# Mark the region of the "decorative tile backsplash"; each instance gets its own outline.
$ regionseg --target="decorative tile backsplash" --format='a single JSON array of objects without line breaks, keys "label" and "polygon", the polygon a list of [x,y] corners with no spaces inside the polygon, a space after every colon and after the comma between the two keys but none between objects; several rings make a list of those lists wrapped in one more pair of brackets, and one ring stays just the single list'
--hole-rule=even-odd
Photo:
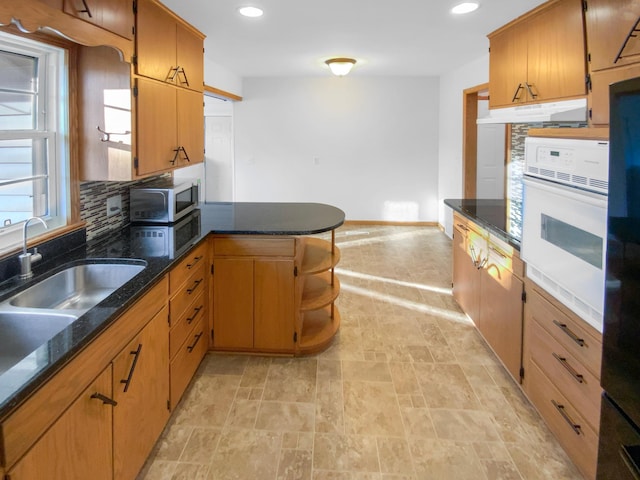
[{"label": "decorative tile backsplash", "polygon": [[524,151],[525,139],[531,126],[528,124],[512,124],[511,128],[510,151],[510,157],[508,165],[507,180],[507,198],[509,201],[509,232],[517,238],[521,237],[522,221],[523,186],[524,160]]},{"label": "decorative tile backsplash", "polygon": [[[86,226],[87,242],[103,235],[112,230],[118,230],[125,226],[129,223],[129,188],[162,178],[171,178],[171,174],[167,173],[160,176],[147,178],[139,181],[127,182],[81,182],[80,190],[81,220],[87,222]],[[121,213],[107,217],[106,199],[115,195],[121,195]]]}]

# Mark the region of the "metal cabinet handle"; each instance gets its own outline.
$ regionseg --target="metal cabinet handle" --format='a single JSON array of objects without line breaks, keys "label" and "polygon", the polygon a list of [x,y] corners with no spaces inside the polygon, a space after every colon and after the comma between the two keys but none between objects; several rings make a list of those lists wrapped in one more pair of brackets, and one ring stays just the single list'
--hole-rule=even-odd
[{"label": "metal cabinet handle", "polygon": [[520,99],[519,94],[520,90],[524,88],[522,84],[520,82],[514,94],[512,99],[512,103],[516,102],[515,101]]},{"label": "metal cabinet handle", "polygon": [[139,358],[142,346],[142,344],[139,344],[136,350],[129,353],[134,356],[134,358],[128,375],[126,379],[120,379],[120,383],[124,384],[124,388],[123,392],[127,392],[130,385],[131,380]]},{"label": "metal cabinet handle", "polygon": [[190,288],[185,291],[189,294],[189,295],[193,293],[197,288],[199,285],[203,280],[203,278],[200,279],[195,281],[193,286]]},{"label": "metal cabinet handle", "polygon": [[185,158],[187,162],[190,162],[190,159],[186,150],[183,146],[182,146],[178,148],[180,148],[184,154]]},{"label": "metal cabinet handle", "polygon": [[536,99],[538,95],[533,92],[532,87],[529,83],[525,83],[525,85],[528,91],[530,96],[534,99]]},{"label": "metal cabinet handle", "polygon": [[473,244],[472,243],[469,247],[470,255],[471,253],[472,262],[475,267],[477,267],[479,262],[478,263],[478,258],[475,251]]},{"label": "metal cabinet handle", "polygon": [[554,324],[559,328],[576,343],[581,347],[585,347],[585,340],[579,337],[567,327],[567,325],[560,322],[554,319],[552,324]]},{"label": "metal cabinet handle", "polygon": [[114,400],[98,392],[93,393],[90,398],[95,399],[101,400],[104,404],[115,406],[117,405],[117,402]]},{"label": "metal cabinet handle", "polygon": [[108,132],[104,130],[99,126],[96,126],[97,130],[102,134],[101,142],[109,142],[111,141],[110,136],[113,135],[117,135],[122,136],[131,134],[131,131],[126,131],[122,133]]},{"label": "metal cabinet handle", "polygon": [[196,335],[195,338],[194,343],[186,348],[190,354],[194,349],[199,341],[203,334],[203,331],[202,331]]},{"label": "metal cabinet handle", "polygon": [[581,435],[581,426],[575,423],[566,412],[564,405],[558,404],[555,400],[551,400],[551,402],[563,418],[577,435]]},{"label": "metal cabinet handle", "polygon": [[457,224],[457,228],[458,227],[464,231],[467,232],[469,231],[469,228],[462,224]]},{"label": "metal cabinet handle", "polygon": [[554,352],[553,351],[552,355],[569,373],[578,383],[584,383],[584,379],[583,375],[577,373],[577,372],[567,361],[565,357],[562,357]]},{"label": "metal cabinet handle", "polygon": [[202,255],[194,257],[193,262],[186,265],[187,269],[190,269],[198,263],[203,257],[203,255]]},{"label": "metal cabinet handle", "polygon": [[83,6],[84,6],[84,10],[79,10],[79,13],[86,13],[90,19],[91,17],[92,19],[92,14],[86,1],[87,0],[82,0]]},{"label": "metal cabinet handle", "polygon": [[178,73],[180,74],[181,73],[184,78],[184,82],[180,82],[182,83],[186,85],[186,86],[190,86],[187,78],[186,73],[183,67],[181,67]]},{"label": "metal cabinet handle", "polygon": [[508,256],[499,250],[492,246],[489,246],[489,249],[493,252],[499,256],[504,259],[508,258]]},{"label": "metal cabinet handle", "polygon": [[197,317],[198,313],[202,310],[203,306],[204,305],[199,305],[201,306],[196,307],[192,316],[187,318],[186,320],[188,324],[191,324],[196,317]]},{"label": "metal cabinet handle", "polygon": [[175,164],[178,158],[179,154],[180,150],[181,152],[181,147],[179,147],[175,149],[174,150],[175,153],[173,159],[169,161],[172,165],[176,165]]},{"label": "metal cabinet handle", "polygon": [[[180,69],[180,67],[178,66],[171,68],[167,77],[167,80],[174,81]],[[170,73],[173,72],[173,74]]]}]

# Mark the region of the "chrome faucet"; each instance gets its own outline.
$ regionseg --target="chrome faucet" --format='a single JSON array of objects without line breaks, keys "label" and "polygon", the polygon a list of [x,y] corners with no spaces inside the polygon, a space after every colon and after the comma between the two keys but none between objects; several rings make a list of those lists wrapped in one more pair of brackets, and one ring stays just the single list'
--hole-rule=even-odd
[{"label": "chrome faucet", "polygon": [[37,247],[34,247],[33,253],[27,253],[27,229],[28,225],[31,220],[38,220],[44,225],[45,229],[49,229],[47,225],[40,217],[31,217],[24,223],[23,230],[23,253],[19,255],[19,257],[21,272],[19,276],[20,279],[25,279],[30,278],[33,274],[31,267],[32,264],[42,259],[42,255],[37,251]]}]

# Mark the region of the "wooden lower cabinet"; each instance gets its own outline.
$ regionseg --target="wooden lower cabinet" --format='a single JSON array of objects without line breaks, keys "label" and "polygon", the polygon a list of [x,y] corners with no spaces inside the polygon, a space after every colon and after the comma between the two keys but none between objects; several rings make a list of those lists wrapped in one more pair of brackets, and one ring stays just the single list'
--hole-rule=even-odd
[{"label": "wooden lower cabinet", "polygon": [[527,301],[525,308],[524,350],[523,354],[524,370],[523,389],[567,453],[586,478],[594,480],[596,473],[601,394],[600,381],[600,370],[602,350],[601,334],[562,305],[535,283],[527,280]]},{"label": "wooden lower cabinet", "polygon": [[148,456],[169,418],[169,339],[168,310],[165,305],[138,335],[113,359],[113,398],[117,403],[113,410],[114,479],[134,479]]},{"label": "wooden lower cabinet", "polygon": [[112,387],[112,369],[110,364],[82,393],[33,446],[23,458],[7,472],[9,480],[32,480],[39,479],[62,480],[77,479],[110,480],[114,478],[112,466],[112,419],[114,407],[93,396],[97,394],[110,398]]},{"label": "wooden lower cabinet", "polygon": [[522,276],[522,263],[517,254],[509,245],[485,231],[469,220],[455,213],[454,218],[453,260],[453,296],[463,310],[472,320],[484,338],[515,380],[520,381],[521,376],[522,354],[523,282],[518,276]]}]

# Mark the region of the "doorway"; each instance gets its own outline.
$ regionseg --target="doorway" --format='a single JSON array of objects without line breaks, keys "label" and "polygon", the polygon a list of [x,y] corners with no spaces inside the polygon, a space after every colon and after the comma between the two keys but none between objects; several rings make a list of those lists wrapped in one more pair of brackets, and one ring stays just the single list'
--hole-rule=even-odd
[{"label": "doorway", "polygon": [[213,97],[205,96],[205,202],[229,202],[235,200],[234,191],[233,132],[233,102]]},{"label": "doorway", "polygon": [[489,90],[489,84],[483,84],[464,90],[463,109],[464,124],[463,129],[463,194],[465,199],[504,199],[506,195],[505,187],[506,183],[507,145],[507,127],[502,124],[484,124],[478,125],[476,121],[479,116],[483,116],[488,110]]}]

